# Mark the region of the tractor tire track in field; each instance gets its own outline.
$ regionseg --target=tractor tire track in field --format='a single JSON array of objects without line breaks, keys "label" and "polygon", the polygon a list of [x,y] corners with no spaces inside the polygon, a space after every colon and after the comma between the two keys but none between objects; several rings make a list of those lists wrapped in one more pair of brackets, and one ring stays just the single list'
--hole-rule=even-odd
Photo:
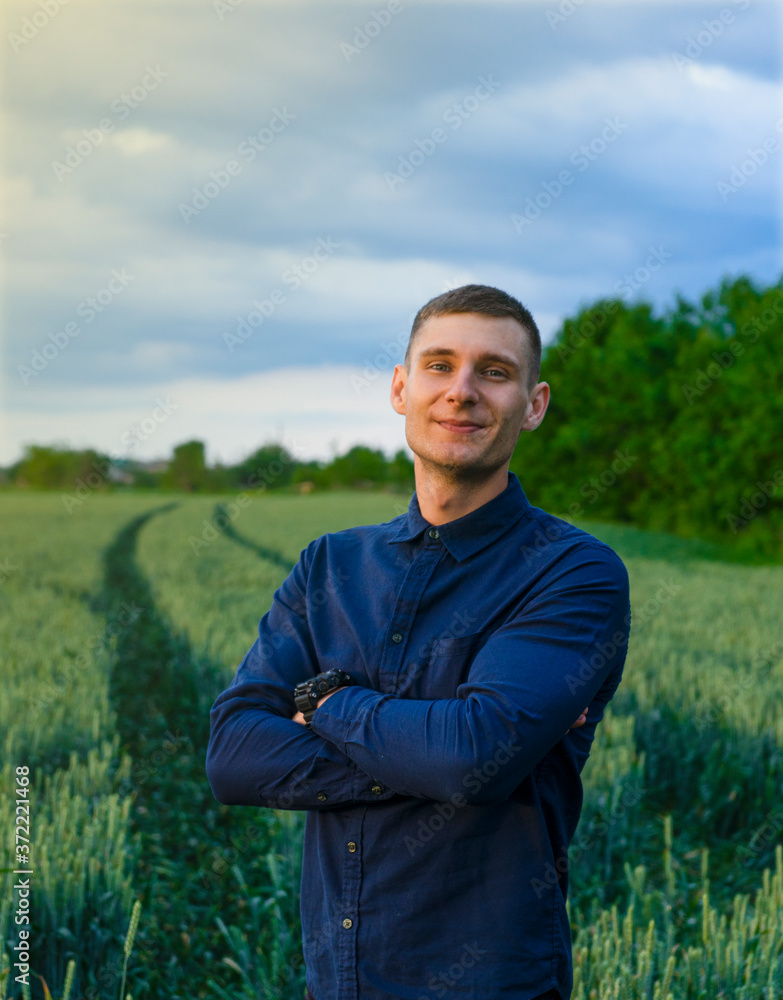
[{"label": "tractor tire track in field", "polygon": [[139,515],[122,529],[104,556],[105,597],[109,604],[108,615],[116,614],[122,606],[129,607],[136,617],[118,636],[117,656],[111,677],[110,696],[116,711],[121,739],[136,759],[144,746],[167,729],[186,732],[193,745],[201,745],[204,735],[204,721],[201,717],[198,690],[192,664],[192,655],[186,638],[176,634],[156,608],[150,585],[137,566],[135,559],[136,540],[141,529],[152,517],[173,510],[176,504],[170,504]]},{"label": "tractor tire track in field", "polygon": [[[116,620],[118,609],[131,607],[136,615],[117,637],[116,657],[110,681],[110,694],[123,749],[133,757],[132,777],[118,790],[133,798],[131,834],[139,837],[140,850],[132,882],[142,897],[141,919],[129,968],[128,990],[138,1000],[161,996],[214,996],[210,983],[244,997],[235,973],[219,960],[229,952],[216,919],[237,924],[244,905],[243,891],[225,856],[236,859],[252,895],[267,895],[270,880],[262,858],[274,847],[270,841],[274,820],[261,817],[254,807],[221,806],[213,797],[205,771],[210,706],[226,682],[220,665],[194,653],[186,636],[176,630],[156,605],[152,587],[136,562],[136,542],[146,522],[179,506],[175,503],[152,509],[128,522],[104,553],[103,610],[109,620]],[[107,996],[117,996],[119,980],[108,985]],[[231,850],[230,844],[245,843],[244,853]]]},{"label": "tractor tire track in field", "polygon": [[288,573],[294,568],[295,564],[286,558],[281,552],[264,547],[236,531],[230,521],[227,509],[224,504],[218,503],[213,514],[213,521],[230,540],[253,551],[262,559],[284,570]]}]

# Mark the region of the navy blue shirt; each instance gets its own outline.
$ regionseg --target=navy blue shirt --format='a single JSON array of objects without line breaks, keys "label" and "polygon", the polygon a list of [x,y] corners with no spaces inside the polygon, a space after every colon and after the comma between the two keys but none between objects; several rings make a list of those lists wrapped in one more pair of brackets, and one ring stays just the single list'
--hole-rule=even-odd
[{"label": "navy blue shirt", "polygon": [[[572,990],[571,934],[567,915],[568,850],[582,807],[581,774],[598,724],[621,679],[630,624],[628,576],[623,563],[610,547],[576,527],[529,504],[514,473],[505,490],[482,507],[436,528],[422,517],[415,494],[407,513],[386,523],[326,534],[309,543],[260,622],[258,638],[239,666],[231,685],[213,702],[206,768],[212,791],[221,803],[307,810],[301,888],[301,918],[308,987],[317,1000],[430,1000],[439,996],[528,1000],[555,986],[565,1000]],[[311,730],[292,721],[294,685],[334,666],[349,672],[356,684],[336,692],[314,713]],[[585,706],[590,706],[585,726],[570,729]]]}]

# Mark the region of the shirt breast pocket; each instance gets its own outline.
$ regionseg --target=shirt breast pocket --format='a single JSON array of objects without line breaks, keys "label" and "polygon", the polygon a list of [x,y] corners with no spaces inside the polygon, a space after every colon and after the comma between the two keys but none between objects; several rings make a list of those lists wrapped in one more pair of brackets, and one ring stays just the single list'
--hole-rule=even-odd
[{"label": "shirt breast pocket", "polygon": [[490,629],[457,637],[445,637],[434,640],[431,649],[428,667],[424,675],[425,689],[424,698],[443,698],[455,696],[457,687],[466,680],[473,660],[491,635]]}]

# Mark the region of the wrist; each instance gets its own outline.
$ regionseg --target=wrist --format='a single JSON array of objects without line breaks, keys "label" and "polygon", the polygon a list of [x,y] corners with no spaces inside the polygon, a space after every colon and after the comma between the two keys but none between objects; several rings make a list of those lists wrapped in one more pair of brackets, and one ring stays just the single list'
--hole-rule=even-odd
[{"label": "wrist", "polygon": [[344,687],[354,684],[353,678],[343,670],[333,668],[297,685],[294,691],[294,699],[297,710],[302,713],[305,725],[309,728],[312,717],[317,708],[332,694]]}]

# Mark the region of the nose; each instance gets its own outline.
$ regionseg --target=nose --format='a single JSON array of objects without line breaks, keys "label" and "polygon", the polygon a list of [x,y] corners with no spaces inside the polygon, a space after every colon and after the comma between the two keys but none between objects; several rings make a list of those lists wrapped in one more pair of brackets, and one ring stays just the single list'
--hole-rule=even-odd
[{"label": "nose", "polygon": [[461,365],[454,373],[446,392],[446,400],[459,404],[474,403],[479,399],[478,387],[475,373],[471,365]]}]

